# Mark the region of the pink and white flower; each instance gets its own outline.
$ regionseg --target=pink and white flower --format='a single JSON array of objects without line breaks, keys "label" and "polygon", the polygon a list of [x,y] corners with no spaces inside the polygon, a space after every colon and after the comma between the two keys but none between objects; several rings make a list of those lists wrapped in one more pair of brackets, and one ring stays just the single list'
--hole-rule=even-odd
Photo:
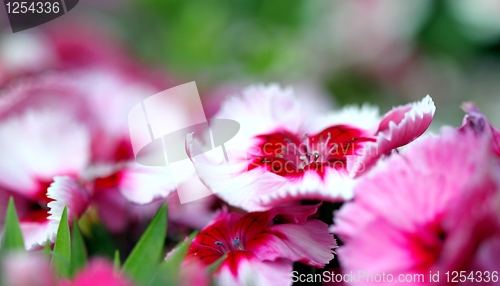
[{"label": "pink and white flower", "polygon": [[352,198],[353,179],[369,169],[381,155],[388,154],[394,149],[409,143],[425,132],[432,120],[435,109],[432,99],[428,96],[421,101],[394,108],[382,117],[378,115],[377,109],[366,105],[360,108],[349,106],[339,111],[319,115],[310,112],[307,101],[297,102],[291,89],[282,89],[275,85],[267,86],[257,86],[246,89],[241,95],[233,97],[226,101],[215,118],[236,120],[240,125],[239,133],[224,146],[232,164],[228,167],[219,157],[213,157],[207,153],[199,155],[203,149],[196,140],[189,141],[189,151],[194,154],[191,158],[202,181],[215,193],[231,205],[251,211],[268,209],[278,204],[303,199],[316,199],[334,201],[348,200]]},{"label": "pink and white flower", "polygon": [[291,281],[292,262],[301,262],[320,269],[334,257],[332,249],[337,247],[335,240],[328,232],[326,224],[318,220],[309,218],[316,213],[319,205],[310,205],[308,206],[286,207],[279,207],[263,212],[248,213],[243,216],[235,213],[222,212],[213,223],[204,229],[193,239],[185,259],[186,266],[193,261],[202,263],[207,267],[223,256],[224,260],[216,271],[215,278],[219,285],[248,285],[249,283],[257,285],[289,285]]},{"label": "pink and white flower", "polygon": [[64,205],[68,207],[69,217],[78,216],[82,214],[89,204],[89,192],[75,180],[86,167],[88,163],[90,151],[90,141],[86,129],[65,114],[60,112],[45,110],[38,111],[30,110],[19,116],[12,116],[0,123],[0,155],[2,159],[0,165],[0,184],[4,190],[14,193],[32,203],[30,207],[21,209],[20,216],[21,227],[24,235],[26,249],[30,249],[38,245],[42,245],[48,240],[53,241]]},{"label": "pink and white flower", "polygon": [[[356,199],[344,205],[336,215],[332,231],[338,235],[344,244],[339,250],[339,260],[345,273],[363,271],[372,277],[384,273],[393,275],[394,279],[398,279],[398,275],[440,273],[441,286],[447,283],[445,271],[466,271],[467,275],[472,271],[492,271],[500,267],[500,261],[496,255],[500,252],[499,240],[500,236],[500,195],[498,171],[496,161],[491,151],[491,136],[478,136],[472,131],[459,132],[451,128],[444,128],[439,136],[429,136],[414,143],[401,154],[395,154],[375,168],[371,173],[361,179],[355,190]],[[350,283],[358,285],[368,284],[366,280]],[[424,285],[436,285],[426,278]]]}]

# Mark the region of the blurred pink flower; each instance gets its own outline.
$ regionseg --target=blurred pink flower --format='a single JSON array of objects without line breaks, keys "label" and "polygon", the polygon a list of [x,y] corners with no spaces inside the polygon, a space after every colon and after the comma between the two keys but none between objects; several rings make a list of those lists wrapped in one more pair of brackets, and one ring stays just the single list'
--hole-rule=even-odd
[{"label": "blurred pink flower", "polygon": [[[127,119],[129,110],[143,99],[167,87],[170,80],[166,76],[144,68],[135,62],[114,39],[102,32],[96,32],[87,27],[69,24],[37,33],[29,33],[21,37],[13,36],[2,39],[2,44],[11,48],[0,50],[0,72],[9,71],[0,78],[7,78],[0,95],[0,191],[6,202],[9,194],[15,194],[26,246],[29,249],[54,238],[58,220],[64,206],[68,204],[69,218],[82,215],[90,205],[96,205],[102,220],[114,231],[123,230],[129,222],[153,216],[159,204],[139,207],[167,197],[174,190],[172,180],[159,168],[149,168],[137,164],[132,151]],[[26,52],[31,56],[18,58],[21,62],[15,62],[9,55],[17,50]],[[28,53],[34,47],[43,53]]]},{"label": "blurred pink flower", "polygon": [[216,280],[219,285],[248,285],[248,283],[258,285],[287,285],[291,283],[292,262],[301,262],[320,269],[334,257],[332,248],[338,247],[332,235],[328,233],[327,225],[318,220],[309,218],[316,213],[319,205],[309,205],[311,206],[278,207],[265,212],[256,212],[243,215],[221,212],[214,222],[200,232],[194,239],[190,246],[185,262],[187,264],[193,261],[200,262],[207,266],[226,255],[225,260],[216,271]]},{"label": "blurred pink flower", "polygon": [[8,286],[52,286],[57,285],[55,277],[51,268],[50,267],[50,262],[47,258],[40,254],[24,253],[8,253],[7,255],[3,255],[0,267],[0,284]]},{"label": "blurred pink flower", "polygon": [[[217,196],[208,196],[201,199],[182,204],[176,191],[167,198],[169,213],[169,222],[172,222],[179,227],[184,226],[193,229],[201,229],[208,225],[213,220],[216,215],[216,210],[222,205],[222,201]],[[194,178],[185,183],[185,188],[198,189],[206,188],[198,178]],[[173,231],[170,223],[169,225],[169,232]]]},{"label": "blurred pink flower", "polygon": [[[491,152],[491,136],[477,136],[469,130],[460,133],[451,128],[444,128],[439,136],[430,136],[419,140],[411,145],[401,154],[394,154],[387,160],[379,165],[369,174],[361,179],[355,190],[356,199],[344,205],[336,215],[332,231],[340,237],[344,244],[339,250],[339,258],[342,269],[345,273],[363,271],[370,275],[392,274],[396,281],[399,274],[425,274],[425,285],[440,285],[428,280],[429,271],[435,274],[439,270],[441,285],[447,284],[446,271],[466,271],[467,275],[473,271],[495,271],[500,265],[499,255],[500,251],[500,201],[498,167]],[[364,285],[371,281],[364,279],[350,284]]]},{"label": "blurred pink flower", "polygon": [[[314,103],[306,101],[300,102],[294,99],[292,90],[273,85],[252,87],[243,91],[242,95],[230,98],[223,105],[216,118],[233,119],[240,124],[239,132],[225,147],[234,164],[229,168],[221,162],[207,154],[198,155],[191,158],[202,181],[215,193],[229,204],[251,211],[267,209],[278,204],[303,199],[321,199],[333,201],[340,201],[352,198],[353,178],[368,170],[380,156],[388,154],[394,149],[412,141],[423,133],[431,123],[435,109],[432,99],[427,96],[421,101],[394,108],[382,117],[378,115],[377,109],[365,105],[360,108],[350,106],[338,111],[319,115],[312,112],[306,107]],[[199,154],[198,148],[202,148],[197,141],[191,141],[189,148],[192,153]],[[224,179],[230,183],[223,185]],[[246,158],[240,155],[247,154]]]},{"label": "blurred pink flower", "polygon": [[133,285],[124,275],[113,269],[113,265],[105,260],[98,258],[93,259],[95,260],[90,261],[86,268],[80,271],[72,281],[64,281],[60,283],[60,286],[90,286],[88,285],[97,286],[131,286]]}]

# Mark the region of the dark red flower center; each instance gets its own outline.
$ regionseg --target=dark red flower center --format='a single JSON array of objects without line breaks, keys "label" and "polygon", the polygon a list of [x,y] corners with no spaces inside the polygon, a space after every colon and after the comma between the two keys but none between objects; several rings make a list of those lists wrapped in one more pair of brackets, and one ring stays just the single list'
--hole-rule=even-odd
[{"label": "dark red flower center", "polygon": [[324,173],[327,168],[334,168],[338,170],[346,170],[347,155],[358,155],[360,150],[368,142],[376,142],[375,136],[369,136],[366,131],[345,125],[336,125],[328,128],[315,135],[304,134],[302,137],[285,130],[263,135],[257,136],[259,143],[248,152],[249,163],[248,170],[259,168],[264,168],[271,172],[284,177],[298,177],[303,175],[306,170],[315,170],[323,177]]},{"label": "dark red flower center", "polygon": [[49,216],[48,210],[46,209],[37,209],[32,211],[20,219],[20,222],[30,222],[37,223],[46,222]]},{"label": "dark red flower center", "polygon": [[121,178],[121,173],[119,172],[115,172],[108,176],[95,179],[94,184],[94,189],[96,190],[100,190],[112,188],[118,186]]}]

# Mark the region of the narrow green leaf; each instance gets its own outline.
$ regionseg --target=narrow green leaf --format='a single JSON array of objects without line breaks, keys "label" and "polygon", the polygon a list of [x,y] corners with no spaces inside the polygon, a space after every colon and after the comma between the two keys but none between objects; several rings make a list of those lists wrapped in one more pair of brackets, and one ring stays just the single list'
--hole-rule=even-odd
[{"label": "narrow green leaf", "polygon": [[172,266],[173,267],[178,267],[174,270],[177,272],[177,271],[180,267],[180,266],[186,255],[189,248],[190,244],[193,239],[198,233],[198,231],[196,231],[189,235],[188,239],[177,244],[174,251],[165,262],[167,264]]},{"label": "narrow green leaf", "polygon": [[193,238],[198,234],[197,230],[190,235],[188,239],[177,244],[174,248],[173,253],[171,253],[167,260],[163,261],[158,267],[158,270],[154,279],[150,286],[178,285],[180,278],[179,276],[181,264],[185,257]]},{"label": "narrow green leaf", "polygon": [[49,258],[51,255],[52,250],[51,245],[51,241],[49,240],[48,239],[45,243],[43,251],[44,256],[47,258]]},{"label": "narrow green leaf", "polygon": [[68,223],[67,212],[67,208],[65,207],[62,214],[61,219],[59,224],[54,247],[54,251],[51,264],[53,268],[61,277],[70,277],[71,246],[71,240],[69,227]]},{"label": "narrow green leaf", "polygon": [[74,219],[72,226],[71,249],[71,254],[70,273],[72,277],[81,269],[85,267],[87,260],[85,244],[76,219]]},{"label": "narrow green leaf", "polygon": [[210,273],[214,273],[221,265],[227,257],[227,255],[224,255],[218,259],[214,262],[208,266],[207,271]]},{"label": "narrow green leaf", "polygon": [[114,262],[114,269],[115,271],[119,271],[121,266],[120,255],[118,248],[116,251],[115,249]]},{"label": "narrow green leaf", "polygon": [[164,242],[166,234],[167,222],[167,207],[165,203],[160,209],[125,262],[122,269],[127,275],[139,285],[148,285],[153,277],[162,255]]},{"label": "narrow green leaf", "polygon": [[24,242],[17,213],[15,208],[14,199],[10,197],[7,209],[5,221],[4,236],[2,243],[2,251],[11,250],[24,251],[25,249]]}]

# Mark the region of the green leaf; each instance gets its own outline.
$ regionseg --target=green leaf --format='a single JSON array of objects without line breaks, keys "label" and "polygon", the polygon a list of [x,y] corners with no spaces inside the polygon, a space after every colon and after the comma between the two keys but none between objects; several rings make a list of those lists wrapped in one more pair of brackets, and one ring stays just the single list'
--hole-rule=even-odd
[{"label": "green leaf", "polygon": [[189,248],[191,242],[193,238],[198,234],[197,230],[191,234],[187,240],[179,243],[174,247],[173,253],[169,256],[167,260],[163,261],[158,267],[157,273],[151,285],[152,286],[177,285],[179,285],[180,276],[179,276],[181,264],[184,259]]},{"label": "green leaf", "polygon": [[165,262],[165,263],[170,264],[173,266],[177,266],[177,268],[180,268],[180,266],[183,260],[186,255],[189,248],[190,244],[193,239],[198,233],[198,231],[196,231],[189,235],[188,240],[178,243],[176,247],[174,248],[175,250]]},{"label": "green leaf", "polygon": [[62,214],[61,219],[59,224],[54,247],[54,251],[51,264],[53,269],[62,277],[70,277],[71,246],[71,240],[69,227],[68,223],[67,212],[67,208],[65,207]]},{"label": "green leaf", "polygon": [[167,226],[167,207],[165,203],[160,209],[125,262],[123,266],[123,271],[133,280],[140,285],[148,285],[153,277],[162,255]]},{"label": "green leaf", "polygon": [[90,225],[89,229],[89,233],[85,237],[87,244],[89,257],[94,256],[106,257],[112,260],[114,256],[114,251],[116,248],[115,243],[112,236],[107,228],[101,223],[97,222]]},{"label": "green leaf", "polygon": [[227,255],[224,255],[208,266],[208,269],[207,269],[209,273],[214,273],[221,265],[227,257]]},{"label": "green leaf", "polygon": [[72,226],[71,249],[71,254],[70,273],[72,277],[81,269],[85,267],[87,260],[85,244],[76,219],[74,219]]},{"label": "green leaf", "polygon": [[19,221],[15,207],[14,202],[14,198],[10,197],[7,209],[5,221],[5,227],[4,232],[5,234],[2,243],[2,248],[1,246],[2,251],[11,250],[24,251],[25,249],[24,242],[21,230]]},{"label": "green leaf", "polygon": [[116,251],[115,249],[114,262],[114,270],[117,271],[119,270],[121,266],[120,255],[118,248]]},{"label": "green leaf", "polygon": [[51,245],[51,241],[49,240],[48,239],[45,243],[43,251],[43,255],[47,258],[49,258],[51,255],[52,249]]}]

